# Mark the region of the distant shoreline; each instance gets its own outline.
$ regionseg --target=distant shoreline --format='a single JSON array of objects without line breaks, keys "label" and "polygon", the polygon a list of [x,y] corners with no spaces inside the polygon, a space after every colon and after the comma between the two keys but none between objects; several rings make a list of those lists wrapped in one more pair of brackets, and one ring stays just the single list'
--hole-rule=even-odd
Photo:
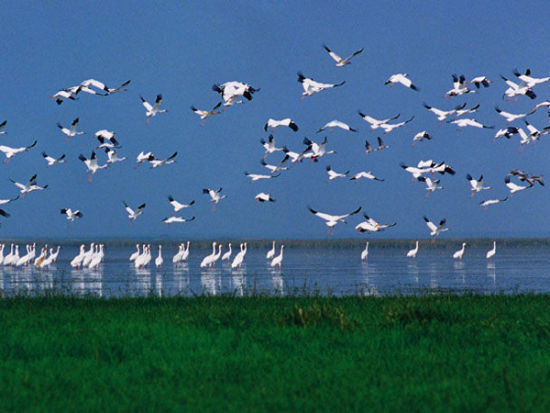
[{"label": "distant shoreline", "polygon": [[[382,249],[399,248],[405,249],[414,247],[414,243],[417,239],[422,249],[444,249],[453,248],[465,241],[471,248],[492,248],[492,242],[496,241],[498,247],[509,248],[550,247],[550,238],[447,238],[437,239],[432,243],[431,239],[413,238],[387,239],[354,239],[337,238],[333,239],[275,239],[277,245],[284,244],[286,248],[297,249],[303,248],[312,249],[352,249],[363,248],[368,240],[370,248]],[[124,238],[54,238],[50,239],[10,238],[0,239],[0,243],[11,244],[23,244],[35,242],[39,244],[46,244],[66,246],[75,246],[97,242],[103,243],[107,247],[134,247],[136,243],[142,243],[161,244],[168,247],[176,247],[183,242],[190,241],[193,248],[210,248],[213,240],[204,239],[198,240],[189,239],[143,238],[136,239]],[[234,239],[220,238],[215,240],[225,244],[230,242],[234,245],[247,241],[249,249],[262,248],[271,248],[273,239]]]}]

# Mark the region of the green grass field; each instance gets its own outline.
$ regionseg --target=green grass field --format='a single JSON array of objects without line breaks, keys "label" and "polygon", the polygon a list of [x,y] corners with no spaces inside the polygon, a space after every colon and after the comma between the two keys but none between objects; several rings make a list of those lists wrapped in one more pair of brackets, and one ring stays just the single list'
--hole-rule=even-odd
[{"label": "green grass field", "polygon": [[17,298],[0,301],[0,411],[144,411],[184,410],[189,411],[423,411],[550,411],[550,295],[486,296],[427,295],[422,297],[346,298],[324,297],[228,297],[115,299],[109,300],[65,297]]}]

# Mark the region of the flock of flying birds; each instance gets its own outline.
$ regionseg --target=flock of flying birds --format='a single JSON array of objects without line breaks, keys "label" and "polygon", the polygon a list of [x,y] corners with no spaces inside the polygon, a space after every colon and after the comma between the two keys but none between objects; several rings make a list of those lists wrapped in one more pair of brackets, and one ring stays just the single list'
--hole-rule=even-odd
[{"label": "flock of flying birds", "polygon": [[[291,117],[281,119],[267,118],[263,130],[272,134],[260,141],[265,151],[261,163],[266,171],[257,173],[244,172],[251,182],[265,181],[276,177],[305,160],[316,162],[335,151],[329,150],[327,137],[317,142],[308,138],[303,139],[303,148],[294,152],[286,146],[278,147],[274,136],[276,128],[288,128],[296,133],[300,127]],[[526,118],[541,108],[550,108],[550,101],[539,102],[529,113],[507,113],[495,105],[495,111],[509,124],[496,132],[493,139],[520,137],[520,148],[536,142],[544,135],[550,133],[550,125],[537,130]],[[126,161],[127,157],[117,155],[121,146],[114,131],[103,129],[94,133],[98,145],[88,155],[80,154],[78,158],[89,173],[89,183],[94,174],[118,162]],[[221,100],[210,109],[201,109],[191,106],[191,110],[200,117],[201,126],[212,116],[220,115],[233,106],[250,101],[260,89],[240,81],[231,81],[212,86],[213,91],[219,94]],[[433,192],[443,189],[437,176],[457,174],[451,165],[431,160],[420,160],[416,165],[399,164],[416,181],[422,182],[426,189],[426,198]],[[439,121],[455,125],[460,128],[494,129],[492,125],[486,125],[470,116],[478,110],[480,105],[467,108],[465,102],[446,111],[423,102],[424,108],[433,113]],[[68,100],[77,100],[82,93],[105,96],[127,91],[130,80],[113,89],[97,79],[88,79],[75,86],[59,90],[52,97],[59,106]],[[524,73],[514,70],[515,82],[501,75],[502,81],[507,85],[502,97],[506,99],[517,99],[522,96],[532,99],[536,99],[535,88],[539,85],[548,82],[550,77],[535,78],[528,68]],[[485,208],[506,201],[517,192],[544,185],[542,176],[515,169],[511,171],[503,180],[510,193],[505,197],[482,200],[479,204]],[[452,88],[443,94],[449,98],[479,93],[494,82],[485,76],[477,76],[467,81],[464,75],[452,75]],[[412,122],[415,116],[398,122],[399,114],[379,120],[359,109],[358,114],[368,125],[371,131],[380,130],[386,135]],[[298,81],[303,89],[301,100],[321,92],[330,93],[329,89],[343,86],[347,82],[323,83],[298,72]],[[310,212],[325,223],[330,234],[336,225],[361,212],[362,208],[334,214],[308,207]],[[384,182],[371,171],[337,171],[327,164],[326,169],[329,181],[340,179],[355,181],[362,179]],[[185,217],[177,214],[193,206],[195,201],[181,202],[168,195],[168,201],[173,209],[172,215],[161,220],[167,224],[194,221],[195,216]],[[6,205],[33,192],[47,189],[49,185],[38,185],[36,173],[26,182],[11,181],[21,192],[16,198],[0,200],[0,205]],[[152,169],[175,163],[178,151],[160,159],[151,152],[140,152],[136,158],[136,167],[147,162]],[[396,226],[396,222],[386,224],[380,223],[363,212],[364,220],[354,227],[360,233],[374,233]],[[153,103],[140,96],[147,123],[154,117],[169,112],[162,105],[162,95],[158,94]],[[385,84],[409,88],[413,94],[421,90],[407,73],[399,73],[390,75]],[[434,220],[423,216],[432,240],[448,229],[445,217]],[[36,140],[22,147],[0,146],[6,162],[34,148]],[[482,174],[478,177],[467,174],[472,196],[493,188],[486,185]],[[69,126],[56,124],[68,140],[87,133],[78,129],[79,120],[77,116]],[[324,44],[325,50],[339,68],[349,65],[352,59],[362,53],[363,48],[343,59]],[[203,193],[209,197],[213,208],[226,197],[221,188],[203,188]],[[318,133],[336,128],[352,133],[358,131],[342,121],[332,120],[318,129]],[[146,202],[133,207],[121,200],[130,221],[136,220],[145,210]],[[364,152],[368,155],[391,148],[378,136],[376,146],[365,140]],[[65,207],[59,210],[71,223],[85,216],[81,210]],[[212,252],[200,266],[211,266],[220,258],[222,245],[214,243]],[[42,154],[48,168],[64,163],[66,154],[53,156],[44,152]],[[150,246],[146,246],[131,260],[140,266],[151,256]],[[433,138],[425,129],[412,137],[412,146]],[[256,202],[276,202],[270,193],[260,192],[255,196]],[[284,246],[281,246],[280,254],[275,257],[274,250],[269,258],[272,266],[281,266]],[[239,266],[246,253],[246,243],[241,246],[233,264]],[[103,254],[103,247],[96,244],[90,247],[88,254]],[[283,156],[277,162],[269,163],[267,158],[276,154]],[[106,154],[105,163],[100,163],[97,156],[100,150]],[[7,121],[0,123],[0,134],[6,134]],[[0,207],[0,216],[9,217],[9,213]],[[190,250],[182,245],[179,252],[183,255]],[[464,247],[455,258],[462,258]],[[416,256],[412,249],[408,256]]]}]

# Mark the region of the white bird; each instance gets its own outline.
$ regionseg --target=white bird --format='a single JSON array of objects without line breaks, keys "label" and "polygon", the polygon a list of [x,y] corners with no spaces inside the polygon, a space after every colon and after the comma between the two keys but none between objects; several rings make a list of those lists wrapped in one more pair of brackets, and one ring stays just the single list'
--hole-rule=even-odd
[{"label": "white bird", "polygon": [[419,177],[431,172],[431,168],[420,167],[408,166],[404,163],[400,163],[401,168],[402,168],[409,173],[410,173],[414,181],[416,181]]},{"label": "white bird", "polygon": [[5,134],[7,133],[4,129],[7,123],[7,120],[5,120],[1,123],[0,124],[0,134]]},{"label": "white bird", "polygon": [[262,138],[260,141],[265,150],[264,159],[268,156],[266,155],[279,151],[283,151],[283,148],[277,148],[275,144],[275,141],[273,135],[269,135],[268,140],[266,141]]},{"label": "white bird", "polygon": [[4,145],[0,145],[0,152],[4,153],[4,154],[6,158],[4,162],[4,163],[8,163],[11,158],[20,153],[26,152],[32,148],[38,143],[35,139],[32,144],[28,146],[15,148]]},{"label": "white bird", "polygon": [[550,77],[539,78],[535,78],[531,76],[530,77],[531,72],[530,69],[527,69],[524,74],[519,73],[519,71],[515,70],[514,71],[514,75],[520,79],[527,87],[532,88],[537,85],[540,84],[548,82],[550,79]]},{"label": "white bird", "polygon": [[477,180],[473,178],[470,174],[466,174],[466,178],[469,182],[471,186],[471,196],[469,197],[472,197],[477,193],[483,190],[488,190],[493,188],[489,186],[486,186],[488,187],[483,186],[483,175],[480,175],[480,176]]},{"label": "white bird", "polygon": [[469,126],[479,128],[493,129],[494,127],[495,126],[490,126],[484,125],[477,121],[477,120],[469,118],[460,118],[462,119],[457,119],[449,122],[449,123],[454,124],[458,126],[458,128],[461,128]]},{"label": "white bird", "polygon": [[280,271],[282,265],[283,255],[284,245],[281,245],[280,252],[280,254],[276,256],[271,260],[270,265],[272,267],[278,266]]},{"label": "white bird", "polygon": [[179,262],[182,256],[185,249],[185,245],[186,244],[182,243],[178,246],[178,250],[177,252],[172,258],[172,262],[175,264]]},{"label": "white bird", "polygon": [[73,210],[69,208],[64,208],[60,210],[61,212],[61,214],[65,214],[68,221],[73,222],[74,222],[76,218],[81,218],[83,215],[80,210],[71,211]]},{"label": "white bird", "polygon": [[346,223],[345,218],[356,214],[360,212],[361,208],[360,206],[355,210],[347,214],[339,215],[332,215],[321,212],[315,210],[308,206],[309,211],[318,217],[325,221],[325,225],[329,228],[329,232],[330,234],[334,227],[340,222]]},{"label": "white bird", "polygon": [[497,113],[505,118],[508,123],[510,123],[518,119],[520,119],[533,113],[535,112],[533,111],[529,113],[515,114],[503,111],[497,106],[495,106],[495,109]]},{"label": "white bird", "polygon": [[231,81],[220,85],[216,84],[212,85],[212,90],[220,94],[225,103],[224,102],[224,107],[242,103],[243,102],[237,99],[241,96],[244,96],[248,101],[252,100],[254,93],[260,91],[260,88],[254,88],[248,84],[237,81]]},{"label": "white bird", "polygon": [[93,254],[88,264],[88,268],[93,269],[97,269],[102,261],[104,256],[104,253],[103,248],[104,248],[103,244],[101,244],[97,246],[96,250]]},{"label": "white bird", "polygon": [[263,174],[254,174],[246,171],[245,170],[244,175],[251,179],[251,183],[254,182],[261,180],[269,179],[278,177],[280,175],[276,175],[270,174],[269,175]]},{"label": "white bird", "polygon": [[102,135],[98,135],[100,136],[96,136],[99,142],[99,144],[96,148],[96,149],[107,148],[120,148],[121,146],[114,136],[109,138]]},{"label": "white bird", "polygon": [[550,127],[546,127],[541,130],[539,130],[528,122],[528,121],[524,120],[525,125],[529,132],[529,136],[530,136],[533,142],[535,142],[540,136],[545,135],[550,133]]},{"label": "white bird", "polygon": [[510,192],[510,196],[519,191],[531,188],[534,184],[531,182],[526,186],[519,185],[515,183],[511,182],[510,177],[506,175],[505,179],[505,183],[508,188],[509,188]]},{"label": "white bird", "polygon": [[95,253],[97,244],[94,242],[93,241],[90,245],[89,250],[85,252],[85,254],[82,260],[82,267],[87,267],[93,257],[94,252]]},{"label": "white bird", "polygon": [[380,125],[380,127],[384,130],[384,134],[390,133],[391,132],[396,129],[401,127],[410,122],[414,119],[414,115],[412,117],[405,121],[394,124],[385,123]]},{"label": "white bird", "polygon": [[169,202],[173,208],[174,209],[173,214],[174,214],[186,208],[193,206],[196,203],[193,199],[190,203],[186,204],[181,203],[175,200],[172,195],[169,195],[168,198]]},{"label": "white bird", "polygon": [[128,206],[128,204],[124,201],[123,200],[123,204],[128,214],[128,218],[132,221],[134,221],[138,216],[142,214],[145,207],[146,207],[146,203],[144,203],[140,205],[134,210]]},{"label": "white bird", "polygon": [[134,267],[137,268],[143,268],[147,266],[150,263],[151,257],[150,245],[144,245],[143,248],[142,252],[134,261]]},{"label": "white bird", "polygon": [[149,158],[153,155],[152,152],[146,152],[141,151],[137,156],[137,160],[138,166],[137,164],[136,168],[142,163],[149,160]]},{"label": "white bird", "polygon": [[493,199],[482,201],[481,200],[480,204],[485,210],[491,205],[506,201],[509,198],[507,197],[506,197],[502,199]]},{"label": "white bird", "polygon": [[241,243],[241,247],[239,253],[237,253],[231,265],[232,268],[241,267],[243,262],[244,262],[244,258],[247,252],[247,244],[246,242],[242,244]]},{"label": "white bird", "polygon": [[85,245],[83,244],[81,244],[79,252],[71,261],[70,263],[71,267],[79,269],[86,252],[85,249]]},{"label": "white bird", "polygon": [[541,102],[537,104],[537,105],[532,108],[532,111],[536,111],[538,109],[542,107],[550,108],[550,101],[546,100],[546,101]]},{"label": "white bird", "polygon": [[519,132],[518,128],[514,127],[506,127],[508,128],[499,129],[495,135],[494,140],[499,139],[497,138],[505,137],[506,139],[510,139],[512,135],[519,133]]},{"label": "white bird", "polygon": [[430,106],[423,102],[423,106],[430,111],[436,115],[438,120],[441,122],[446,120],[448,116],[455,114],[457,110],[461,109],[465,107],[466,103],[456,107],[455,109],[446,111]]},{"label": "white bird", "polygon": [[426,223],[426,224],[430,230],[430,235],[433,239],[438,236],[441,232],[447,231],[450,229],[448,228],[443,228],[446,223],[446,219],[442,219],[438,225],[435,224],[431,221],[425,216],[424,215],[424,219]]},{"label": "white bird", "polygon": [[107,168],[110,165],[107,163],[103,165],[99,165],[97,162],[97,156],[95,152],[96,151],[92,151],[91,156],[88,160],[84,155],[80,154],[78,158],[85,164],[88,170],[89,174],[88,178],[88,182],[91,183],[92,179],[92,177],[98,170]]},{"label": "white bird", "polygon": [[399,83],[407,87],[416,91],[420,90],[412,83],[412,81],[408,78],[408,74],[404,73],[398,73],[400,74],[395,74],[391,75],[387,81],[386,80],[385,85],[390,84],[392,86],[397,83]]},{"label": "white bird", "polygon": [[439,189],[445,189],[441,186],[437,186],[440,182],[440,180],[433,180],[428,177],[420,176],[417,178],[419,182],[420,181],[425,183],[427,192],[425,196],[426,200],[427,199],[430,193],[434,192]]},{"label": "white bird", "polygon": [[232,251],[232,245],[231,241],[228,245],[228,251],[223,254],[221,258],[222,261],[229,261],[231,257]]},{"label": "white bird", "polygon": [[468,88],[467,89],[466,82],[464,75],[457,77],[458,76],[454,74],[452,75],[453,81],[453,89],[452,89],[445,93],[443,97],[447,97],[445,96],[452,97],[457,96],[469,93],[476,93],[476,91]]},{"label": "white bird", "polygon": [[140,254],[140,245],[138,244],[136,244],[136,251],[130,255],[129,260],[130,261],[134,261]]},{"label": "white bird", "polygon": [[212,244],[212,253],[204,257],[200,264],[200,267],[203,268],[209,266],[213,259],[214,255],[215,257],[216,251],[217,242],[214,241]]},{"label": "white bird", "polygon": [[35,173],[26,184],[24,184],[17,182],[10,178],[10,181],[19,188],[21,189],[20,194],[23,196],[28,193],[39,190],[43,190],[48,188],[48,185],[41,187],[36,184],[36,180],[37,176]]},{"label": "white bird", "polygon": [[377,137],[378,146],[376,147],[372,147],[370,143],[366,140],[365,141],[365,153],[367,154],[385,149],[389,148],[389,145],[384,144],[383,140],[379,137]]},{"label": "white bird", "polygon": [[488,251],[487,251],[486,255],[486,259],[492,259],[496,252],[496,241],[493,241],[493,248]]},{"label": "white bird", "polygon": [[426,132],[425,130],[418,133],[413,137],[413,141],[412,146],[413,146],[418,142],[419,142],[423,140],[431,140],[434,138]]},{"label": "white bird", "polygon": [[367,240],[365,247],[365,249],[361,251],[360,257],[362,261],[366,261],[368,260],[369,248],[369,243]]},{"label": "white bird", "polygon": [[383,182],[385,180],[377,177],[373,175],[371,171],[362,171],[357,173],[349,180],[354,180],[356,183],[359,179],[363,178],[367,179],[372,180]]},{"label": "white bird", "polygon": [[509,87],[505,91],[503,96],[507,96],[507,100],[516,97],[516,98],[521,95],[525,95],[532,99],[536,99],[536,95],[531,88],[526,85],[522,80],[522,84],[517,84],[514,82],[501,75],[501,77]]},{"label": "white bird", "polygon": [[222,112],[220,111],[216,111],[221,105],[222,102],[218,102],[212,109],[208,110],[200,110],[193,106],[191,106],[191,110],[196,114],[200,116],[201,124],[201,126],[203,126],[206,119],[214,115],[219,114]]},{"label": "white bird", "polygon": [[295,133],[299,129],[297,124],[290,118],[286,118],[279,120],[277,120],[270,118],[267,121],[264,126],[264,130],[267,131],[269,127],[273,129],[274,129],[280,126],[284,126],[288,127],[294,131]]},{"label": "white bird", "polygon": [[316,132],[319,133],[323,131],[328,128],[331,133],[332,129],[336,127],[345,130],[353,132],[357,132],[357,130],[351,127],[347,124],[338,120],[333,120],[327,123]]},{"label": "white bird", "polygon": [[209,195],[212,203],[213,203],[212,207],[214,211],[215,209],[215,205],[216,205],[223,199],[227,197],[227,195],[221,195],[222,187],[219,188],[215,190],[206,188],[203,189],[203,193]]},{"label": "white bird", "polygon": [[107,155],[107,165],[109,165],[113,164],[117,162],[121,162],[127,159],[127,157],[118,157],[117,153],[118,152],[113,149],[107,147],[106,149],[105,147],[105,151]]},{"label": "white bird", "polygon": [[467,244],[463,242],[462,244],[462,248],[459,250],[453,253],[452,257],[454,258],[452,259],[458,259],[460,262],[462,259],[465,251],[465,247]]},{"label": "white bird", "polygon": [[124,155],[121,159],[115,150],[110,148],[105,148],[105,152],[107,155],[107,165],[111,165],[117,162],[121,162],[126,160],[126,158]]},{"label": "white bird", "polygon": [[316,81],[312,78],[308,78],[304,76],[301,72],[298,72],[298,80],[302,85],[304,91],[300,100],[303,100],[306,96],[310,96],[314,94],[329,88],[333,88],[341,86],[346,83],[344,81],[334,84],[325,83],[321,83]]},{"label": "white bird", "polygon": [[189,255],[190,251],[190,241],[187,241],[186,247],[184,248],[183,253],[180,259],[180,261],[186,261]]},{"label": "white bird", "polygon": [[275,202],[275,198],[274,200],[269,193],[260,192],[255,196],[255,200],[258,202]]},{"label": "white bird", "polygon": [[195,218],[195,216],[190,217],[192,218],[188,218],[173,216],[169,216],[171,217],[166,217],[161,221],[167,224],[178,223],[183,223],[193,221]]},{"label": "white bird", "polygon": [[71,138],[77,135],[82,135],[87,133],[83,131],[76,131],[79,122],[79,118],[77,117],[72,121],[70,129],[62,126],[60,123],[57,123],[58,128],[60,129],[62,133],[66,135],[66,141],[67,141]]},{"label": "white bird", "polygon": [[178,153],[177,151],[165,159],[158,159],[153,155],[151,154],[148,159],[149,163],[151,164],[150,168],[152,169],[157,168],[161,166],[172,164],[176,162],[175,157],[176,157]]},{"label": "white bird", "polygon": [[149,123],[150,119],[155,116],[159,113],[164,113],[168,111],[165,109],[160,109],[160,106],[162,102],[162,94],[158,94],[156,98],[155,103],[156,104],[152,105],[148,102],[141,96],[140,97],[142,103],[146,110],[146,114],[147,118],[146,123]]},{"label": "white bird", "polygon": [[259,162],[272,173],[270,174],[274,174],[280,170],[288,170],[288,167],[283,167],[283,164],[290,158],[285,155],[285,158],[277,165],[275,165],[267,164],[264,158]]},{"label": "white bird", "polygon": [[158,248],[158,255],[155,260],[155,265],[157,268],[161,267],[164,261],[162,255],[162,245],[159,245]]},{"label": "white bird", "polygon": [[492,83],[491,79],[490,81],[486,76],[478,76],[476,77],[475,77],[468,82],[471,84],[473,84],[479,89],[481,85],[485,87],[485,88],[489,87],[490,83]]},{"label": "white bird", "polygon": [[311,160],[317,162],[319,158],[320,158],[327,154],[334,154],[337,152],[333,150],[326,151],[326,147],[328,143],[328,139],[325,137],[323,141],[319,144],[310,140],[306,136],[303,141],[303,143],[308,146],[309,150],[307,148],[302,154],[304,157],[311,158]]},{"label": "white bird", "polygon": [[338,55],[335,53],[325,45],[323,45],[324,48],[335,62],[337,67],[342,67],[346,65],[351,64],[350,60],[355,56],[363,52],[364,48],[360,48],[362,49],[356,51],[351,55],[343,59]]},{"label": "white bird", "polygon": [[271,260],[274,256],[276,249],[275,251],[275,246],[276,242],[274,240],[272,243],[272,247],[266,254],[266,258],[267,260]]},{"label": "white bird", "polygon": [[210,267],[215,266],[215,264],[219,259],[221,255],[221,251],[223,247],[223,244],[219,244],[218,247],[218,252],[210,255],[204,259],[203,260],[200,265],[202,267],[206,267],[204,266]]},{"label": "white bird", "polygon": [[413,261],[416,257],[419,249],[419,242],[417,239],[415,246],[416,247],[412,249],[407,252],[406,257],[411,258]]},{"label": "white bird", "polygon": [[355,228],[359,233],[368,232],[375,233],[373,232],[383,231],[384,229],[392,227],[398,224],[395,222],[391,224],[381,224],[366,214],[363,215],[366,221],[359,223]]},{"label": "white bird", "polygon": [[326,170],[327,172],[329,177],[329,181],[332,180],[339,178],[343,178],[347,177],[350,171],[349,170],[343,173],[338,173],[332,169],[330,165],[328,165],[326,166]]},{"label": "white bird", "polygon": [[455,111],[455,117],[457,118],[466,114],[473,113],[477,112],[477,109],[479,109],[480,105],[478,104],[470,108],[464,108],[465,106],[465,102],[461,107],[457,107]]},{"label": "white bird", "polygon": [[64,154],[57,158],[54,158],[46,154],[46,152],[42,152],[43,159],[44,158],[47,162],[47,167],[54,166],[52,165],[63,163],[65,162],[65,157],[66,155]]},{"label": "white bird", "polygon": [[358,113],[365,121],[369,123],[372,130],[378,129],[382,124],[385,124],[392,120],[397,120],[395,119],[399,118],[400,114],[398,114],[390,118],[379,120],[372,117],[363,113],[359,110]]},{"label": "white bird", "polygon": [[73,87],[65,89],[60,90],[53,95],[52,94],[51,98],[55,99],[57,104],[60,105],[62,104],[64,99],[69,99],[74,100],[79,99],[75,96],[80,92],[81,88],[80,86],[75,86],[77,87]]}]

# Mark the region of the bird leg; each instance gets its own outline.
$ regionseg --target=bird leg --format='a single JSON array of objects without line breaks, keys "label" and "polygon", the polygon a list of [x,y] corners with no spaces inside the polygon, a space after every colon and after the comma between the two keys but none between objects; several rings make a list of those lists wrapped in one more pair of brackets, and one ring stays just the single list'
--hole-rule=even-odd
[{"label": "bird leg", "polygon": [[92,182],[92,178],[93,174],[89,174],[88,179],[88,183],[91,183]]}]

